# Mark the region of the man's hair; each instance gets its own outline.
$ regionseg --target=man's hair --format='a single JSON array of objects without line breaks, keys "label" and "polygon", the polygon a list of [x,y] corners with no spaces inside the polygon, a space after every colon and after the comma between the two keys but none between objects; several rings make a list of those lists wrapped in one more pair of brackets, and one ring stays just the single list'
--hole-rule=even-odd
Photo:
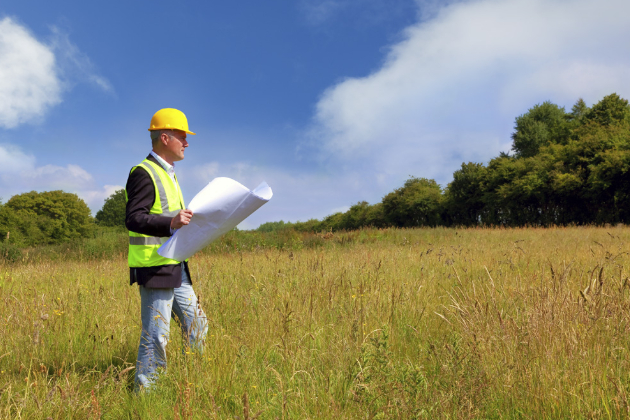
[{"label": "man's hair", "polygon": [[171,130],[165,129],[167,130],[154,130],[150,131],[150,135],[152,143],[152,147],[155,147],[161,137],[161,134],[164,133],[170,136],[172,135],[172,130]]}]

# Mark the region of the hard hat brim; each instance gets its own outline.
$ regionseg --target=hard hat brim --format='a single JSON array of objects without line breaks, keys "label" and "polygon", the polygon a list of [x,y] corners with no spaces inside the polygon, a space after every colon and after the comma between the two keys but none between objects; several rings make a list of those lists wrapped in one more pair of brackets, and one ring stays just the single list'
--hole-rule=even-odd
[{"label": "hard hat brim", "polygon": [[152,128],[148,129],[148,131],[167,130],[176,130],[186,132],[187,134],[196,135],[196,133],[190,131],[177,128],[169,127],[155,127],[157,128]]}]

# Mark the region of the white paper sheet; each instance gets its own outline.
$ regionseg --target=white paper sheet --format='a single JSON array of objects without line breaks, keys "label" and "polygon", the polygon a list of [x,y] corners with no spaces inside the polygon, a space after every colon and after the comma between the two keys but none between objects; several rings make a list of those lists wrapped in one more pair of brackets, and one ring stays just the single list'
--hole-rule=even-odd
[{"label": "white paper sheet", "polygon": [[264,182],[252,191],[236,181],[225,177],[220,177],[214,179],[195,196],[187,208],[193,211],[193,216],[188,224],[177,230],[173,236],[159,248],[158,252],[161,256],[179,261],[183,261],[191,256],[225,233],[232,229],[272,198],[272,189]]}]

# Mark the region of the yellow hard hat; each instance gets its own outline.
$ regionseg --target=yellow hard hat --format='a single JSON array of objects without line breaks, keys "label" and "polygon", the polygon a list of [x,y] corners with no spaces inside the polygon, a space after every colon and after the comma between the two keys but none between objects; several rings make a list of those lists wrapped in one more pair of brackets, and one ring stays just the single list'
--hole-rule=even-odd
[{"label": "yellow hard hat", "polygon": [[180,130],[192,135],[196,133],[189,131],[188,122],[184,113],[176,109],[170,108],[166,108],[158,111],[154,114],[151,120],[149,131],[160,130],[165,130],[169,129],[174,130]]}]

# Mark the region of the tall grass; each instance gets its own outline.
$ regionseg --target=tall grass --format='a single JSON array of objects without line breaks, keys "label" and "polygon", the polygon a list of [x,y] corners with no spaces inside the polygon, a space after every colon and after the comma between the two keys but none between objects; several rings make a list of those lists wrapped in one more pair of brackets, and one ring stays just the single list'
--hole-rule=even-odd
[{"label": "tall grass", "polygon": [[108,258],[63,261],[44,258],[4,265],[0,268],[0,416],[4,418],[242,418],[278,419],[390,418],[627,418],[630,414],[629,305],[627,247],[630,229],[618,228],[364,230],[353,233],[272,239],[231,233],[191,260],[193,283],[211,323],[203,355],[184,348],[177,328],[173,326],[167,352],[170,367],[151,394],[134,395],[131,388],[140,327],[137,287],[129,287],[124,253],[115,252]]}]

